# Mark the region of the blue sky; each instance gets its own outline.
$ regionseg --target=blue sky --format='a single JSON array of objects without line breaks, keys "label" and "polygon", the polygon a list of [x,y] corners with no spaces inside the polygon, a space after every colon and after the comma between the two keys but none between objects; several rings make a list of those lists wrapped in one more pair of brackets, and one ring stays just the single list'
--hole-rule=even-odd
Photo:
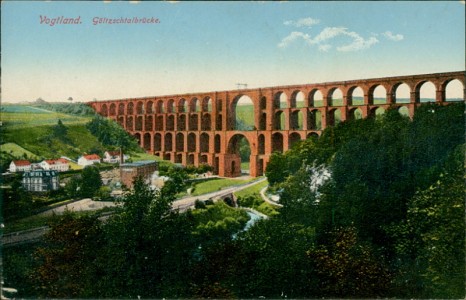
[{"label": "blue sky", "polygon": [[[465,70],[465,1],[454,1],[320,2],[307,1],[273,2],[77,2],[1,1],[2,83],[2,102],[13,102],[34,100],[40,97],[48,101],[63,101],[70,97],[78,101],[124,98],[235,89],[237,83],[247,83],[250,88],[278,85],[311,83],[377,77]],[[122,18],[159,18],[159,24],[93,24],[93,18],[117,19]],[[41,16],[49,18],[80,18],[81,24],[41,24]]]}]

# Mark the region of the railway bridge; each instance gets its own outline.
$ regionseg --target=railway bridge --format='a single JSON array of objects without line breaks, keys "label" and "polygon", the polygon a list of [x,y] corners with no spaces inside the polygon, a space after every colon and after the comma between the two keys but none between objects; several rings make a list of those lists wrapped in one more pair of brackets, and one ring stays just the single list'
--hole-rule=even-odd
[{"label": "railway bridge", "polygon": [[[406,115],[412,117],[417,107],[426,101],[447,104],[451,101],[465,101],[465,71],[379,78],[356,80],[221,91],[99,101],[88,103],[96,112],[117,122],[128,132],[137,138],[141,146],[148,152],[167,160],[186,165],[208,164],[213,166],[216,174],[227,177],[235,177],[241,175],[241,160],[239,154],[240,140],[246,139],[250,148],[250,175],[255,177],[263,174],[272,153],[276,151],[283,152],[292,147],[295,142],[311,137],[318,137],[325,128],[346,120],[374,116],[391,107]],[[448,86],[453,80],[462,84],[462,96],[450,100],[446,94]],[[238,114],[244,114],[245,109],[249,111],[253,120],[249,127],[238,121]],[[422,91],[431,85],[432,95],[425,97]],[[403,88],[406,92],[405,97],[400,97],[398,91]],[[250,106],[243,106],[246,101]]]}]

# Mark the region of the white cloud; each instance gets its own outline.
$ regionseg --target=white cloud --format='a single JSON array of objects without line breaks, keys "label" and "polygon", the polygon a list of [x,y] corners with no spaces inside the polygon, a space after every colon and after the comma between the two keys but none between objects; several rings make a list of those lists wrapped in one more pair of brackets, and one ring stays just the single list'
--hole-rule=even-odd
[{"label": "white cloud", "polygon": [[381,33],[388,39],[394,41],[400,41],[404,39],[404,36],[400,34],[394,34],[390,31],[385,31],[387,32]]},{"label": "white cloud", "polygon": [[307,18],[303,18],[296,20],[298,21],[289,20],[284,22],[284,25],[294,26],[299,28],[300,27],[310,27],[312,26],[320,23],[320,20],[318,19],[314,19],[309,17]]},{"label": "white cloud", "polygon": [[283,38],[281,42],[278,45],[278,47],[283,48],[287,47],[290,44],[297,39],[300,38],[305,39],[303,40],[308,41],[310,40],[310,36],[309,35],[302,32],[292,31],[287,37]]},{"label": "white cloud", "polygon": [[318,49],[321,51],[326,52],[327,52],[333,47],[329,44],[325,44],[323,45],[319,45]]},{"label": "white cloud", "polygon": [[349,44],[338,47],[337,48],[338,51],[344,52],[357,51],[370,48],[373,45],[379,42],[377,38],[373,37],[368,38],[370,39],[365,39],[355,32],[349,32],[344,34],[351,37],[352,39],[353,37],[353,42]]},{"label": "white cloud", "polygon": [[313,43],[315,43],[317,44],[323,41],[324,41],[335,38],[336,37],[339,35],[344,34],[347,30],[347,28],[341,27],[326,27],[313,39]]},{"label": "white cloud", "polygon": [[[373,32],[370,37],[362,37],[359,33],[352,31],[345,27],[326,27],[312,38],[310,34],[300,31],[294,31],[284,38],[281,41],[278,45],[279,48],[283,48],[287,47],[292,43],[298,40],[301,40],[310,47],[316,46],[319,51],[326,52],[334,48],[338,51],[343,52],[358,51],[367,49],[380,42],[377,37],[379,34]],[[400,34],[394,34],[387,30],[386,32],[381,34],[389,40],[398,41],[402,40],[404,37]],[[283,24],[297,26],[298,21],[287,21]],[[309,20],[306,24],[310,24],[313,22]]]}]

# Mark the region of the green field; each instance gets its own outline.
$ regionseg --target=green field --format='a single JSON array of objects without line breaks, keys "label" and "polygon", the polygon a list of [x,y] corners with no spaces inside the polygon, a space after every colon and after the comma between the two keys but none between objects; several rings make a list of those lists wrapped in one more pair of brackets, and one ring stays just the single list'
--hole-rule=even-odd
[{"label": "green field", "polygon": [[64,141],[54,138],[49,138],[52,134],[52,126],[28,126],[6,127],[2,135],[2,140],[6,143],[13,143],[41,158],[57,158],[61,156],[66,156],[74,159],[86,152],[93,150],[105,150],[95,137],[86,129],[85,125],[75,124],[77,125],[67,125],[68,131],[67,138],[68,136],[69,141]]},{"label": "green field", "polygon": [[[224,178],[214,178],[209,180],[203,181],[197,183],[193,183],[194,188],[195,188],[191,195],[194,196],[202,195],[208,193],[213,192],[232,186],[239,185],[250,182],[257,179],[255,178],[246,179]],[[181,194],[180,197],[186,194]]]},{"label": "green field", "polygon": [[75,116],[41,109],[23,105],[3,105],[1,109],[0,119],[4,127],[9,128],[23,128],[47,125],[56,125],[59,119],[66,125],[87,123],[92,118],[88,117]]},{"label": "green field", "polygon": [[29,151],[14,143],[6,143],[0,146],[0,151],[5,152],[15,157],[22,157],[30,159],[36,159],[34,160],[40,159],[40,157],[33,153]]}]

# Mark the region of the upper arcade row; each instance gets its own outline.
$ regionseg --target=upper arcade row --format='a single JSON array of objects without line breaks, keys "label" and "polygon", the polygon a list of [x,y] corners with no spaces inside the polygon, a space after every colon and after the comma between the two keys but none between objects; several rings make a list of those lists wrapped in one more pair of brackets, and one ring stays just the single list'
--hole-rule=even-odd
[{"label": "upper arcade row", "polygon": [[[189,94],[131,99],[112,100],[93,102],[88,103],[102,115],[107,116],[142,114],[214,112],[221,112],[226,109],[233,110],[240,100],[246,96],[255,107],[261,110],[270,110],[304,107],[341,106],[373,105],[375,103],[419,103],[426,99],[437,102],[445,102],[449,100],[456,100],[465,101],[465,71],[455,72],[393,77],[325,83],[238,90],[207,93]],[[455,89],[456,94],[449,96],[449,90]]]}]

